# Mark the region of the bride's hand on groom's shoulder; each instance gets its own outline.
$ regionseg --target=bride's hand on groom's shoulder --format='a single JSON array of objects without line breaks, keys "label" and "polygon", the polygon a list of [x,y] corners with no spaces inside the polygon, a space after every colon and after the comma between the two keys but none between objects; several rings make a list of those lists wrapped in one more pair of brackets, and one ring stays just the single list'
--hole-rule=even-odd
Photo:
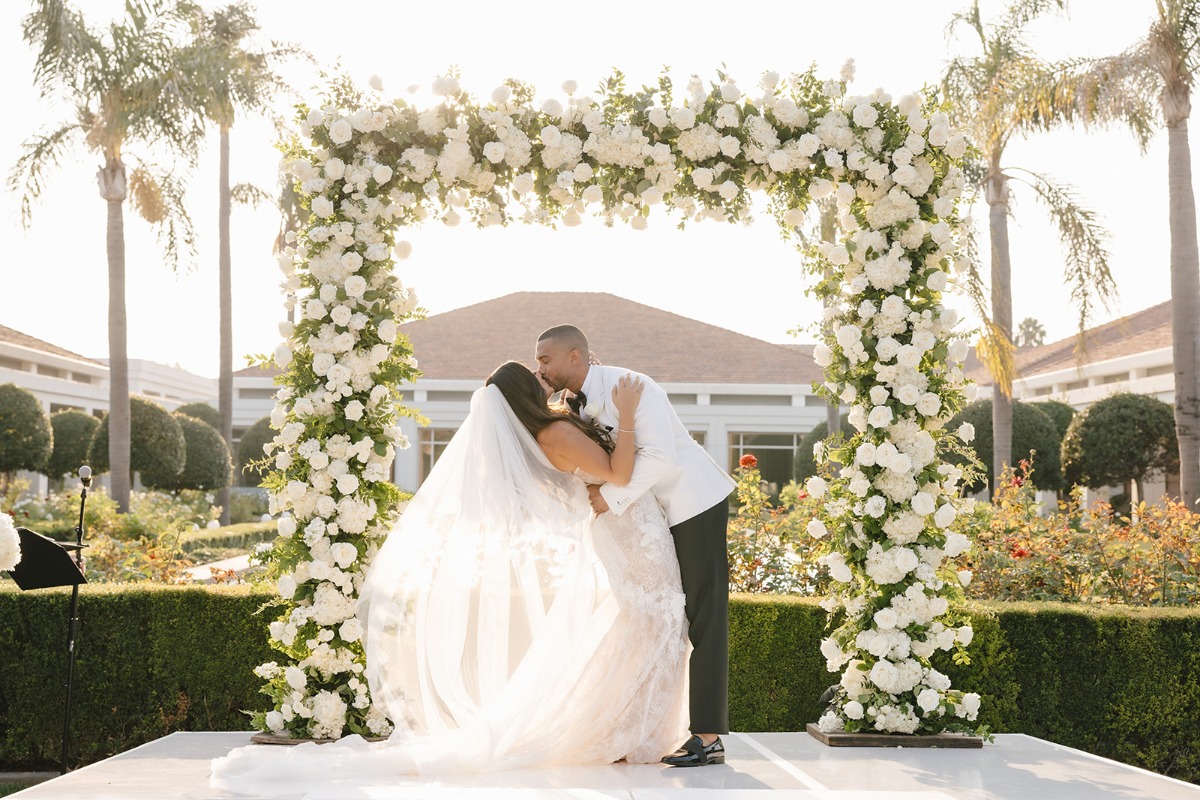
[{"label": "bride's hand on groom's shoulder", "polygon": [[619,413],[635,411],[639,402],[644,388],[641,378],[635,378],[628,373],[619,379],[617,384],[612,391],[612,396]]}]

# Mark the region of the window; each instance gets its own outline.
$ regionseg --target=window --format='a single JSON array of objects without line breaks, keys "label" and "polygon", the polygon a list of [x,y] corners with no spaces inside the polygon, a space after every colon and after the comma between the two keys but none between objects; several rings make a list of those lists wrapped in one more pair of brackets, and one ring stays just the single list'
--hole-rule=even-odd
[{"label": "window", "polygon": [[36,367],[37,374],[42,375],[59,378],[65,378],[66,376],[64,370],[54,367],[42,364],[38,364]]},{"label": "window", "polygon": [[1101,379],[1103,384],[1109,384],[1121,382],[1128,380],[1129,376],[1128,373],[1120,373],[1118,374],[1105,376]]},{"label": "window", "polygon": [[1174,374],[1175,370],[1173,364],[1160,365],[1146,369],[1146,377],[1150,377],[1168,374]]},{"label": "window", "polygon": [[6,356],[0,356],[0,368],[22,371],[29,371],[26,363],[14,358]]},{"label": "window", "polygon": [[265,387],[244,387],[238,389],[238,397],[241,399],[274,399],[277,391],[277,388]]},{"label": "window", "polygon": [[668,400],[673,405],[697,405],[697,395],[693,394],[668,394]]},{"label": "window", "polygon": [[706,443],[706,431],[689,431],[690,434],[695,441],[702,447],[704,447]]},{"label": "window", "polygon": [[76,372],[71,372],[71,380],[75,382],[86,384],[91,384],[95,382],[94,376]]},{"label": "window", "polygon": [[1080,380],[1066,384],[1065,389],[1066,391],[1070,391],[1087,388],[1088,384],[1088,380]]},{"label": "window", "polygon": [[456,429],[440,428],[421,428],[420,433],[420,469],[419,482],[423,482],[455,433]]},{"label": "window", "polygon": [[793,463],[802,434],[785,433],[731,433],[730,438],[730,458],[729,471],[735,470],[741,457],[747,454],[753,454],[758,459],[758,467],[763,479],[769,486],[769,493],[776,496],[780,489],[793,478]]}]

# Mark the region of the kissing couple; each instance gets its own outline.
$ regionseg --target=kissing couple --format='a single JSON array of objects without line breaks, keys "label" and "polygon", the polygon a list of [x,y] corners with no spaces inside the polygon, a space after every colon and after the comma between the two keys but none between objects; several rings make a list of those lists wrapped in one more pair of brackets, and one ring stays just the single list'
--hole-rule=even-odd
[{"label": "kissing couple", "polygon": [[685,429],[662,388],[645,375],[592,362],[586,335],[570,324],[544,330],[535,344],[536,370],[514,361],[500,365],[472,397],[470,412],[374,557],[359,594],[358,616],[363,624],[367,679],[372,697],[396,727],[387,741],[369,742],[352,735],[333,744],[239,748],[213,762],[212,785],[229,791],[279,796],[290,786],[299,791],[316,781],[393,782],[402,775],[437,775],[560,764],[663,763],[678,767],[724,763],[721,735],[728,732],[728,498],[735,484]]}]

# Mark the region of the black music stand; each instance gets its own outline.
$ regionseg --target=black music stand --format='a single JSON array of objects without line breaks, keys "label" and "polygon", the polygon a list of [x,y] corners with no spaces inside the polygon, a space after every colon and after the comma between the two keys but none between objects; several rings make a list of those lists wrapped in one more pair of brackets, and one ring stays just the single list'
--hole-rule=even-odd
[{"label": "black music stand", "polygon": [[70,551],[79,550],[81,545],[69,542],[58,542],[26,528],[18,528],[21,552],[21,560],[9,573],[16,584],[23,590],[63,586],[76,586],[88,581],[71,555]]}]

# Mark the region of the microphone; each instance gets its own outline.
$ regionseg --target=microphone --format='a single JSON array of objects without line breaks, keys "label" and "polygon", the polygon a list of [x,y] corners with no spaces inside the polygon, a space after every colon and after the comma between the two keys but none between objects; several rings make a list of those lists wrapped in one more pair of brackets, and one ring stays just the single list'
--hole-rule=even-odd
[{"label": "microphone", "polygon": [[79,468],[78,472],[81,482],[84,487],[90,487],[92,475],[92,470],[89,465],[84,465]]}]

